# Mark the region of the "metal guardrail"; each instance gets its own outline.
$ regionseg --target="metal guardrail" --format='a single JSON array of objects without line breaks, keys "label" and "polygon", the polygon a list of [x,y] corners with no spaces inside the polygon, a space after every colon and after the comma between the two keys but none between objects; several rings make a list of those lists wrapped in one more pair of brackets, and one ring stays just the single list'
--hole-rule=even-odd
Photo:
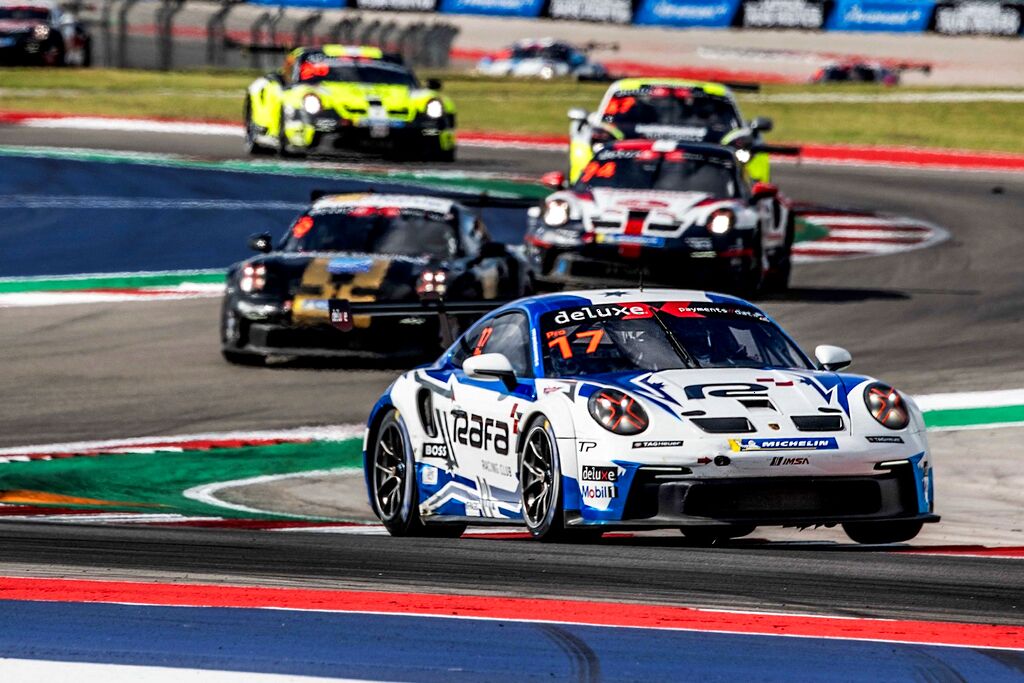
[{"label": "metal guardrail", "polygon": [[[406,63],[420,67],[442,68],[448,65],[451,46],[460,29],[452,24],[441,21],[427,22],[420,19],[383,19],[361,15],[357,10],[344,10],[340,18],[328,20],[324,10],[280,6],[266,9],[245,24],[235,21],[235,30],[229,30],[229,21],[246,0],[219,0],[212,12],[202,17],[204,36],[182,36],[174,27],[182,10],[195,5],[188,0],[102,0],[96,16],[88,23],[93,27],[95,41],[102,44],[96,55],[100,64],[120,68],[151,68],[163,70],[192,67],[248,67],[264,69],[276,64],[278,55],[297,46],[331,43],[372,45],[402,56]],[[155,35],[133,31],[133,27],[150,26]]]}]

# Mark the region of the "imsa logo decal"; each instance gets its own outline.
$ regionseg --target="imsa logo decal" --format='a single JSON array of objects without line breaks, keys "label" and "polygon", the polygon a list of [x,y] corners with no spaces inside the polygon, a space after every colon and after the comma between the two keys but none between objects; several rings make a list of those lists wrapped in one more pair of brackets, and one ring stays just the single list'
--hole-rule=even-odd
[{"label": "imsa logo decal", "polygon": [[731,449],[735,452],[791,450],[838,450],[838,444],[836,439],[832,437],[826,438],[801,438],[773,439],[757,438],[729,439]]}]

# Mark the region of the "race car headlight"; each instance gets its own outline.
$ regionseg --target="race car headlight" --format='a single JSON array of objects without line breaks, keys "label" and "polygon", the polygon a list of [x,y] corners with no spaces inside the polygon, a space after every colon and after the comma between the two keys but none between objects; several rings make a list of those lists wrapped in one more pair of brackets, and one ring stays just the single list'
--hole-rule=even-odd
[{"label": "race car headlight", "polygon": [[545,224],[556,227],[563,226],[569,222],[570,212],[569,203],[564,200],[557,199],[546,202],[544,209],[543,218]]},{"label": "race car headlight", "polygon": [[428,117],[436,119],[442,118],[444,114],[444,107],[442,102],[437,99],[432,99],[427,104],[425,108],[425,112]]},{"label": "race car headlight", "polygon": [[709,218],[707,225],[710,232],[717,235],[723,235],[729,232],[734,225],[735,217],[732,211],[726,210],[720,210],[712,213]]},{"label": "race car headlight", "polygon": [[262,263],[255,265],[247,265],[243,268],[241,277],[239,281],[239,286],[242,291],[248,293],[262,291],[266,284],[266,268]]},{"label": "race car headlight", "polygon": [[588,404],[589,411],[594,420],[607,430],[619,435],[632,435],[637,434],[645,430],[649,423],[648,416],[639,402],[621,391],[606,388],[594,393],[590,398]]},{"label": "race car headlight", "polygon": [[443,270],[426,270],[419,276],[416,287],[417,293],[422,297],[437,297],[444,296],[447,290],[448,274]]},{"label": "race car headlight", "polygon": [[302,100],[302,108],[307,114],[314,115],[319,114],[323,107],[319,97],[312,93],[307,93]]},{"label": "race car headlight", "polygon": [[866,406],[869,412],[878,423],[890,429],[899,430],[907,427],[910,420],[909,410],[906,403],[900,394],[890,386],[877,381],[866,388],[864,396]]},{"label": "race car headlight", "polygon": [[736,159],[741,163],[745,164],[749,162],[751,158],[751,152],[746,149],[740,149],[735,152]]},{"label": "race car headlight", "polygon": [[33,37],[37,40],[45,40],[49,37],[50,33],[50,29],[47,25],[41,24],[35,26],[33,30]]}]

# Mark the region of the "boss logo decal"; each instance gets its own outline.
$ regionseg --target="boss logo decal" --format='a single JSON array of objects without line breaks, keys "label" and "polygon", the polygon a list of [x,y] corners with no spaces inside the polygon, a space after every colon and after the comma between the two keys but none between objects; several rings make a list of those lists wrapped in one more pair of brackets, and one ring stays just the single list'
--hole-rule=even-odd
[{"label": "boss logo decal", "polygon": [[431,457],[447,459],[449,456],[449,452],[446,444],[426,443],[423,446],[423,457]]}]

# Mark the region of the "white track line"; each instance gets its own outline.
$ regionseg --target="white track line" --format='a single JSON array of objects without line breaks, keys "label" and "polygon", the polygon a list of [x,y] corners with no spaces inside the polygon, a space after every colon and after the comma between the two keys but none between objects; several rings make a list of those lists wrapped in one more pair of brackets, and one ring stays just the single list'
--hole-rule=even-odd
[{"label": "white track line", "polygon": [[315,677],[311,676],[230,671],[187,668],[81,662],[67,662],[30,659],[0,658],[0,672],[5,680],[21,683],[52,683],[62,681],[74,681],[78,683],[182,683],[190,681],[209,683],[371,683],[360,679]]},{"label": "white track line", "polygon": [[258,476],[234,480],[204,484],[193,487],[183,492],[184,497],[208,505],[252,514],[265,515],[277,515],[309,520],[323,520],[323,517],[289,513],[283,513],[271,510],[265,510],[225,501],[216,496],[222,490],[251,485],[269,483],[289,479],[322,477],[361,471],[353,468],[332,468],[334,469],[317,470]]}]

